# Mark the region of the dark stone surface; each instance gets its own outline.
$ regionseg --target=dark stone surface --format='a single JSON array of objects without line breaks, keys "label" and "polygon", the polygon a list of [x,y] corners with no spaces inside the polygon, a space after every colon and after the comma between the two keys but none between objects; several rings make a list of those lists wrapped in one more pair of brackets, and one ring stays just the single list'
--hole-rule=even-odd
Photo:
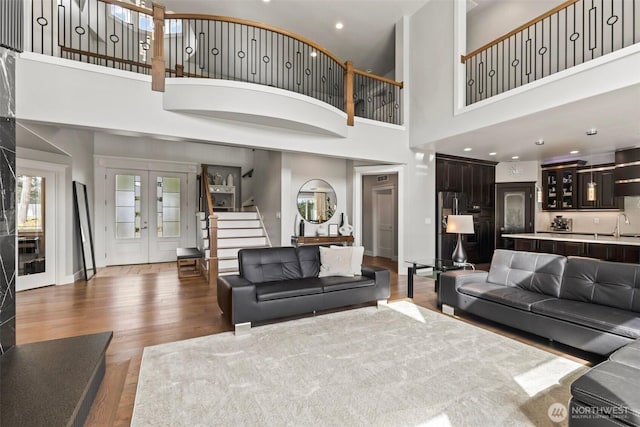
[{"label": "dark stone surface", "polygon": [[94,334],[15,346],[4,354],[0,359],[2,376],[0,387],[0,423],[2,427],[42,426],[50,427],[71,425],[77,422],[81,426],[84,420],[77,420],[79,414],[83,412],[82,407],[88,408],[92,402],[85,402],[95,396],[89,391],[95,383],[97,376],[99,382],[104,371],[104,361],[105,353],[112,337],[112,332]]},{"label": "dark stone surface", "polygon": [[16,269],[15,251],[16,233],[15,168],[16,161],[15,156],[15,122],[14,118],[0,117],[0,273],[0,322],[0,355],[10,349],[15,343],[15,291]]}]

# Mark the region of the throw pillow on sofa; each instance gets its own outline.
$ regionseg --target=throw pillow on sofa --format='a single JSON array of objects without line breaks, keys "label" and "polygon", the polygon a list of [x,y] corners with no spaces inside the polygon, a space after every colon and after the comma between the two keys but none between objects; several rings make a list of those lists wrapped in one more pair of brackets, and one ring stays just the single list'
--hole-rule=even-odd
[{"label": "throw pillow on sofa", "polygon": [[320,263],[321,261],[320,271],[318,277],[336,276],[349,277],[353,277],[354,275],[352,271],[352,251],[350,247],[338,248],[332,248],[320,247]]},{"label": "throw pillow on sofa", "polygon": [[351,250],[352,254],[352,271],[353,275],[362,275],[361,267],[363,262],[364,248],[363,246],[343,246],[331,245],[330,248]]}]

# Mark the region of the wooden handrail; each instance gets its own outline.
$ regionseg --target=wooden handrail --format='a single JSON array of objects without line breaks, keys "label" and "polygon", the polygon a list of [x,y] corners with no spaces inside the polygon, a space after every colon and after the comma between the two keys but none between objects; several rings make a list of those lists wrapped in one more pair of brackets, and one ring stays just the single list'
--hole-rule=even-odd
[{"label": "wooden handrail", "polygon": [[353,69],[353,73],[386,83],[399,87],[401,90],[403,87],[403,82],[399,82],[391,79],[376,75],[371,73],[356,69]]},{"label": "wooden handrail", "polygon": [[509,38],[527,28],[541,21],[563,9],[564,9],[579,1],[580,0],[568,0],[561,4],[522,25],[502,36],[465,55],[461,55],[461,62],[464,64],[468,59],[485,50]]},{"label": "wooden handrail", "polygon": [[320,45],[302,36],[274,26],[255,21],[247,20],[238,18],[215,15],[174,13],[168,12],[166,14],[166,19],[191,19],[212,20],[251,26],[281,34],[295,39],[313,47],[317,50],[323,53],[335,61],[340,66],[344,68],[343,62],[335,55]]},{"label": "wooden handrail", "polygon": [[143,7],[135,5],[129,3],[125,3],[118,0],[100,0],[101,2],[116,5],[123,8],[139,12],[145,14],[149,15],[153,15],[153,11],[154,10]]},{"label": "wooden handrail", "polygon": [[202,174],[201,178],[202,184],[202,191],[206,196],[208,212],[210,216],[214,215],[213,203],[209,189],[209,183],[208,170],[206,165],[202,165]]}]

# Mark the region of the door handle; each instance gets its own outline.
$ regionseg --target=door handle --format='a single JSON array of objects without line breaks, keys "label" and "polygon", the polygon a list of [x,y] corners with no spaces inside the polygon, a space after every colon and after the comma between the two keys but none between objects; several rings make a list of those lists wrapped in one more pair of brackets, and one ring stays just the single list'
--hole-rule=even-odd
[{"label": "door handle", "polygon": [[146,229],[149,227],[147,226],[143,226],[145,227],[141,227],[141,229]]},{"label": "door handle", "polygon": [[505,231],[505,227],[500,227],[500,231]]}]

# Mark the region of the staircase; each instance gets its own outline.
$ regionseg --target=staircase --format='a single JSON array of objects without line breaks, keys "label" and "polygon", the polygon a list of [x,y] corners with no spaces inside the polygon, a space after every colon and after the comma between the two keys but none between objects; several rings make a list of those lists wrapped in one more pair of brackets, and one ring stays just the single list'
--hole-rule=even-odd
[{"label": "staircase", "polygon": [[264,247],[271,246],[263,224],[260,218],[259,212],[217,212],[218,220],[218,237],[217,241],[219,268],[219,275],[238,274],[238,251],[243,248]]}]

